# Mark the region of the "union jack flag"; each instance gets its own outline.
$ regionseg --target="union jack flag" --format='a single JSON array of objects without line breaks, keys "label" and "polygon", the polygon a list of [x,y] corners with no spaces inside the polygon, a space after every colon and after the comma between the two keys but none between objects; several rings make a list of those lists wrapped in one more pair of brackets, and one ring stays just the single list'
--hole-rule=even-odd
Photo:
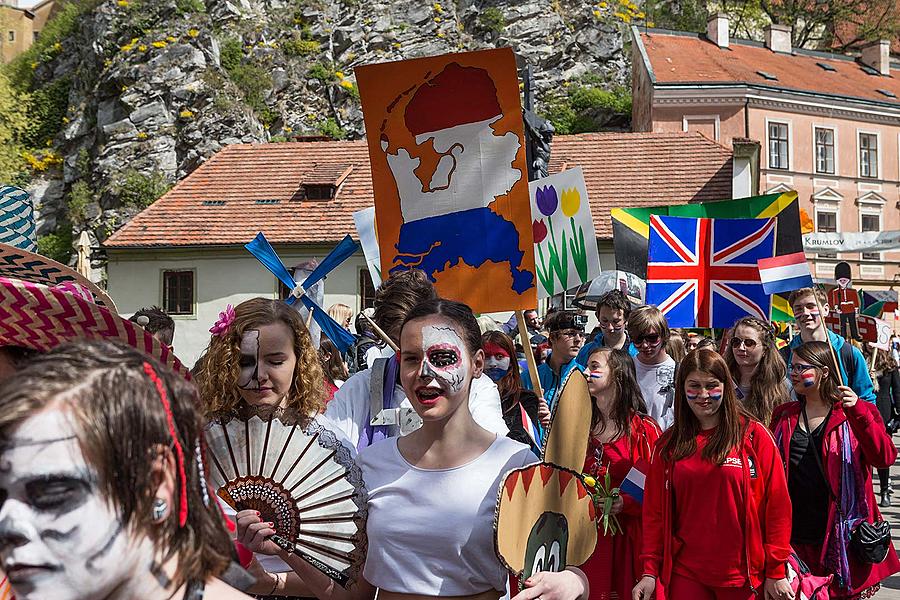
[{"label": "union jack flag", "polygon": [[661,310],[672,327],[731,327],[738,318],[749,315],[768,322],[771,298],[761,286],[757,260],[774,256],[775,219],[720,219],[676,217],[650,215],[647,281],[647,303],[655,305]]}]

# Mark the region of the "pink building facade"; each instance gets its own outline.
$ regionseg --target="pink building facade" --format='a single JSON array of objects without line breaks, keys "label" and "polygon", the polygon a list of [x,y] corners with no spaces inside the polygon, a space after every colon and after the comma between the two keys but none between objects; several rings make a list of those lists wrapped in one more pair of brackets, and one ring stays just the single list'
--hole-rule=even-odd
[{"label": "pink building facade", "polygon": [[[796,189],[801,206],[819,232],[900,231],[900,66],[891,63],[886,41],[864,49],[862,57],[847,57],[790,48],[790,28],[775,25],[767,30],[766,44],[728,39],[727,19],[713,15],[706,35],[633,28],[633,126],[635,131],[698,131],[729,148],[735,147],[735,170],[740,168],[737,147],[748,138],[759,142],[760,152],[746,159],[744,167],[759,173],[748,189],[735,189],[735,197]],[[842,260],[851,264],[855,287],[863,289],[900,289],[900,251],[867,253],[810,254],[817,280],[833,280],[835,263]]]}]

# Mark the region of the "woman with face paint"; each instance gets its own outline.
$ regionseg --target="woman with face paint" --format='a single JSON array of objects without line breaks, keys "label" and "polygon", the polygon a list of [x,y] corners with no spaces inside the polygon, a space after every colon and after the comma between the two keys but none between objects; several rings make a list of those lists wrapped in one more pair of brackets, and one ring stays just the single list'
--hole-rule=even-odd
[{"label": "woman with face paint", "polygon": [[501,407],[505,421],[509,430],[508,437],[531,447],[533,451],[538,452],[537,442],[539,438],[538,421],[539,400],[533,391],[524,389],[521,384],[519,366],[516,360],[515,346],[511,338],[500,331],[487,331],[482,336],[482,345],[485,356],[484,373],[496,383],[501,397]]},{"label": "woman with face paint", "polygon": [[[341,598],[372,599],[377,588],[379,600],[421,600],[446,596],[471,600],[495,600],[503,596],[508,574],[494,553],[493,528],[494,510],[502,478],[508,471],[537,461],[528,447],[479,427],[468,410],[468,394],[473,379],[482,373],[485,363],[480,331],[469,307],[452,301],[432,300],[416,306],[405,319],[400,334],[400,378],[405,392],[423,421],[422,427],[405,436],[380,440],[360,451],[359,460],[369,493],[367,529],[368,545],[362,581],[345,591],[296,555],[282,555],[306,584],[310,593],[321,599]],[[528,587],[513,600],[523,600],[540,597],[569,599],[587,598],[587,582],[582,573],[576,569],[553,573],[540,573],[524,583]],[[238,520],[239,535],[256,551],[279,551],[267,538],[275,532],[252,514]]]},{"label": "woman with face paint", "polygon": [[[208,420],[226,418],[235,413],[249,411],[268,417],[282,415],[299,416],[301,427],[324,409],[326,395],[324,385],[325,379],[318,353],[312,344],[309,333],[298,311],[281,301],[257,298],[242,302],[232,310],[221,313],[220,318],[210,331],[213,335],[207,348],[194,368],[194,380],[199,388],[202,407]],[[257,579],[257,584],[248,590],[261,598],[274,594],[289,597],[302,588],[293,575],[291,567],[276,556],[256,555],[247,568]],[[227,515],[234,516],[234,511],[229,507],[222,506]]]},{"label": "woman with face paint", "polygon": [[774,408],[790,400],[790,382],[787,378],[785,362],[776,346],[774,331],[769,324],[753,317],[743,317],[736,322],[731,332],[729,343],[723,355],[734,379],[735,390],[738,398],[749,413],[764,424],[768,425]]},{"label": "woman with face paint", "polygon": [[675,421],[658,441],[644,490],[643,523],[643,576],[632,592],[632,600],[649,600],[658,586],[662,587],[666,598],[700,600],[794,599],[786,577],[785,563],[790,553],[791,508],[782,464],[770,432],[743,410],[737,401],[725,360],[712,350],[698,349],[687,354],[678,371],[675,392]]},{"label": "woman with face paint", "polygon": [[815,575],[835,575],[829,590],[830,598],[869,598],[879,589],[879,582],[900,570],[900,562],[891,544],[887,556],[880,564],[870,564],[861,560],[850,546],[846,528],[861,521],[871,523],[882,520],[873,490],[872,469],[891,467],[898,454],[875,405],[861,400],[850,387],[841,385],[835,374],[834,359],[826,342],[811,341],[794,348],[791,355],[790,376],[798,399],[775,408],[771,426],[784,461],[791,501],[797,509],[794,514],[791,542],[798,555]]},{"label": "woman with face paint", "polygon": [[215,578],[229,570],[234,550],[221,513],[204,479],[205,466],[201,460],[203,418],[196,412],[196,388],[156,360],[120,343],[85,341],[65,344],[35,359],[0,387],[0,559],[19,600],[231,599],[248,598]]},{"label": "woman with face paint", "polygon": [[[583,471],[601,482],[608,472],[612,487],[620,487],[633,468],[644,475],[649,467],[653,449],[662,432],[655,421],[645,414],[646,410],[636,379],[633,360],[628,352],[598,347],[588,358],[587,366],[588,388],[593,399],[590,441]],[[614,502],[612,511],[622,528],[622,534],[605,535],[601,527],[598,536],[598,543],[593,555],[583,568],[589,579],[593,598],[628,598],[641,573],[640,552],[642,537],[640,498],[623,493]]]}]

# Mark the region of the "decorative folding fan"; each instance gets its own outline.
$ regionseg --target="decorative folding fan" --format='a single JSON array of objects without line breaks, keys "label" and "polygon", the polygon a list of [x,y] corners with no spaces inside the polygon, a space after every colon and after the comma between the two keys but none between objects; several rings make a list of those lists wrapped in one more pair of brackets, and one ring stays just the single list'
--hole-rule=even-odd
[{"label": "decorative folding fan", "polygon": [[305,428],[284,417],[262,417],[257,413],[213,421],[207,428],[206,437],[212,462],[211,481],[219,496],[236,511],[251,509],[258,511],[264,521],[273,522],[276,533],[271,539],[286,551],[294,552],[344,587],[356,578],[362,563],[365,544],[366,495],[361,474],[348,449],[339,442],[333,433],[312,420]]},{"label": "decorative folding fan", "polygon": [[583,469],[589,440],[592,409],[592,401],[584,374],[579,369],[575,368],[570,370],[561,386],[552,410],[551,422],[547,432],[541,454],[542,462],[551,463],[579,472]]}]

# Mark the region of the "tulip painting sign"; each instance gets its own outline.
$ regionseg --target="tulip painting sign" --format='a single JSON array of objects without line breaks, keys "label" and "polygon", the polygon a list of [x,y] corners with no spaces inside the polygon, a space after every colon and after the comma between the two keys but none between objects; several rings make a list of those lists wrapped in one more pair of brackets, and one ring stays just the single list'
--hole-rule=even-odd
[{"label": "tulip painting sign", "polygon": [[538,282],[538,298],[546,298],[558,293],[574,288],[592,280],[600,274],[600,261],[588,198],[581,168],[575,168],[530,183],[532,226],[535,248],[535,259]]},{"label": "tulip painting sign", "polygon": [[371,164],[382,276],[414,268],[423,270],[443,297],[465,302],[478,312],[533,308],[537,299],[532,246],[523,125],[515,58],[511,48],[488,50],[361,66],[355,69],[364,116]]}]

